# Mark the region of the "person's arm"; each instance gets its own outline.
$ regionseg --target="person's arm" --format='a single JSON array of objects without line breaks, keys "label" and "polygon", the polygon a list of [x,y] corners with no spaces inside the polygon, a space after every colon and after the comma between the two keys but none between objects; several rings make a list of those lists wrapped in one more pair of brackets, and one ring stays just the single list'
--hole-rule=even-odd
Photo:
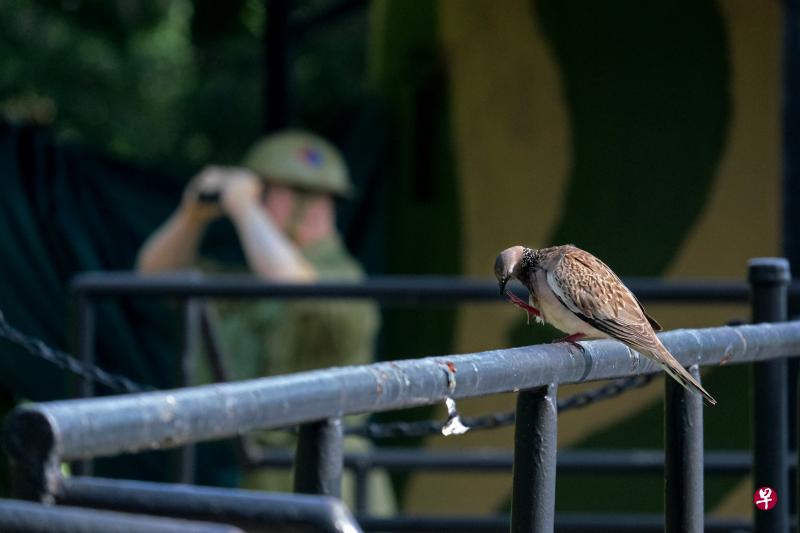
[{"label": "person's arm", "polygon": [[284,281],[309,282],[316,280],[317,273],[313,266],[304,258],[297,247],[272,220],[261,203],[261,191],[262,185],[257,177],[249,171],[241,169],[229,169],[221,203],[223,209],[228,215],[235,226],[250,269],[258,276],[267,279]]},{"label": "person's arm", "polygon": [[185,190],[181,204],[164,224],[150,236],[140,250],[137,258],[136,271],[143,273],[154,273],[178,270],[189,268],[193,265],[201,239],[210,221],[220,216],[222,212],[217,204],[199,202],[198,193],[201,189],[220,190],[224,176],[219,168],[208,167],[191,181]]}]

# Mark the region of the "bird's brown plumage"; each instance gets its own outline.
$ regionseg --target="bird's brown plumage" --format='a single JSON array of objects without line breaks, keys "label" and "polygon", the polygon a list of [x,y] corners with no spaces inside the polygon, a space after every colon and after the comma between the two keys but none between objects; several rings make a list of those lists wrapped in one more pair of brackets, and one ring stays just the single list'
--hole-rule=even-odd
[{"label": "bird's brown plumage", "polygon": [[[612,329],[618,335],[634,342],[638,340],[651,340],[653,330],[658,331],[662,329],[658,322],[648,316],[640,302],[608,266],[591,254],[571,245],[556,248],[554,252],[559,255],[551,275],[547,279],[554,291],[560,290],[569,298],[564,303],[573,311],[601,324],[600,330],[605,332],[605,328]],[[573,306],[567,305],[567,301],[575,304]]]},{"label": "bird's brown plumage", "polygon": [[544,320],[570,334],[578,333],[589,338],[606,337],[613,338],[650,357],[670,375],[688,389],[698,391],[712,406],[716,401],[667,350],[655,334],[661,327],[655,320],[648,316],[640,302],[611,269],[595,256],[572,245],[538,249],[511,247],[499,255],[495,267],[495,272],[502,287],[510,276],[517,278],[533,293]]}]

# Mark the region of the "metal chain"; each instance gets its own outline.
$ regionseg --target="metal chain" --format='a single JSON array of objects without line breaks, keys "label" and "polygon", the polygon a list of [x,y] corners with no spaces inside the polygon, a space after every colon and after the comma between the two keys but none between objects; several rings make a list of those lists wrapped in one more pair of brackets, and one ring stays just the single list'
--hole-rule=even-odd
[{"label": "metal chain", "polygon": [[31,354],[47,361],[64,370],[81,377],[103,385],[115,393],[129,393],[150,391],[155,389],[135,382],[121,375],[110,373],[96,366],[79,360],[67,353],[50,347],[41,340],[23,333],[11,326],[5,319],[4,315],[0,311],[0,337],[5,339],[21,347]]},{"label": "metal chain", "polygon": [[[588,391],[581,392],[557,402],[558,413],[569,410],[583,407],[595,402],[615,397],[629,390],[639,388],[651,382],[658,374],[644,374],[624,378]],[[348,428],[347,433],[377,439],[404,437],[421,437],[440,434],[443,424],[441,420],[427,420],[416,422],[407,422],[371,423],[361,427]],[[474,418],[463,417],[462,422],[472,430],[490,429],[512,425],[515,420],[515,411],[510,411],[491,414]]]},{"label": "metal chain", "polygon": [[[4,315],[0,311],[0,337],[20,346],[28,352],[82,378],[98,383],[117,393],[134,393],[156,390],[152,387],[137,383],[122,375],[110,373],[94,365],[79,360],[67,353],[50,347],[40,339],[24,334],[6,322]],[[424,420],[426,421],[408,422],[370,423],[360,427],[347,428],[347,434],[359,435],[371,438],[380,439],[399,437],[419,437],[440,434],[442,427],[441,420]],[[559,412],[582,407],[595,402],[611,398],[630,390],[644,386],[654,379],[655,374],[646,374],[624,378],[594,389],[577,394],[559,401],[557,405]],[[498,428],[513,424],[515,419],[515,413],[510,411],[463,419],[464,424],[473,430]]]}]

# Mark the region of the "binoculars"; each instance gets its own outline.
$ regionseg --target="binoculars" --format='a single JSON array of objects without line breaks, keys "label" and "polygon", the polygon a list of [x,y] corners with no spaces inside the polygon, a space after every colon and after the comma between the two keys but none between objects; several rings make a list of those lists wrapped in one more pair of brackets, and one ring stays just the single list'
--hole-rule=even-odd
[{"label": "binoculars", "polygon": [[[207,189],[198,191],[197,195],[197,199],[200,203],[209,204],[218,204],[221,199],[221,189]],[[261,191],[262,201],[265,196],[267,191],[267,187],[263,186]]]},{"label": "binoculars", "polygon": [[220,190],[200,190],[197,196],[197,200],[201,203],[210,204],[214,204],[219,203],[221,196]]}]

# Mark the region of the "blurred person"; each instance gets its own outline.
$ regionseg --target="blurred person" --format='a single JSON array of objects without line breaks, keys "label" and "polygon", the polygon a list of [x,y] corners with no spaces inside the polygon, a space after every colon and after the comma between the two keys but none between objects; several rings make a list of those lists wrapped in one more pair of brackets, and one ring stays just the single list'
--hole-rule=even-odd
[{"label": "blurred person", "polygon": [[[190,181],[175,212],[144,244],[137,259],[137,271],[147,273],[187,270],[196,267],[212,272],[231,271],[229,267],[197,257],[199,246],[211,221],[226,215],[234,225],[251,273],[266,280],[306,283],[321,280],[360,280],[365,273],[345,247],[335,225],[335,199],[350,197],[352,189],[345,162],[334,146],[316,135],[300,131],[285,131],[259,139],[249,150],[240,167],[208,166]],[[302,371],[324,367],[371,363],[379,317],[376,306],[372,302],[319,300],[276,301],[275,299],[219,301],[215,307],[215,325],[234,380]],[[257,471],[246,474],[242,486],[267,490],[291,490],[290,474],[276,471]],[[369,482],[375,512],[390,512],[394,504],[387,475],[378,472]],[[259,434],[261,444],[291,446],[289,436],[273,433]],[[366,441],[348,438],[345,445],[348,451],[369,449]],[[200,371],[203,381],[211,380],[207,366]],[[342,494],[347,495],[350,481],[346,479]]]}]

